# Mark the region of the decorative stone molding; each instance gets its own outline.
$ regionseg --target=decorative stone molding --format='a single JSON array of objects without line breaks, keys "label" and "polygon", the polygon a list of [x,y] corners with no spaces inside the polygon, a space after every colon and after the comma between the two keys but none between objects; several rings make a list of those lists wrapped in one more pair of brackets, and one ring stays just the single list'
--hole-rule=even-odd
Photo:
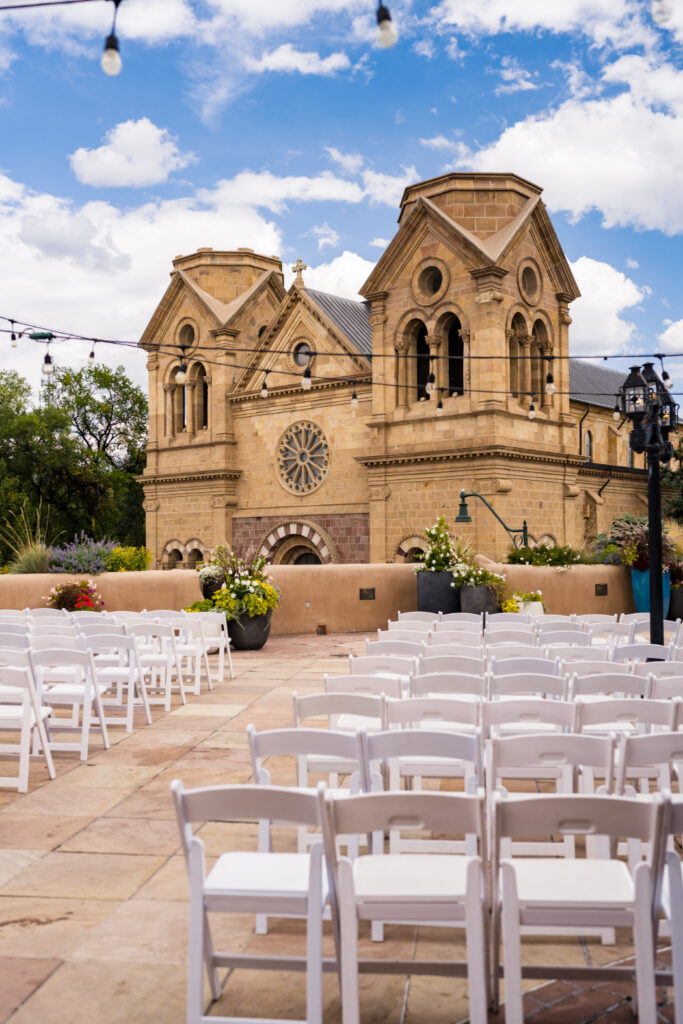
[{"label": "decorative stone molding", "polygon": [[394,562],[405,562],[410,551],[417,548],[424,552],[426,548],[426,541],[423,535],[412,534],[402,539],[395,548],[394,557]]},{"label": "decorative stone molding", "polygon": [[159,510],[161,503],[158,499],[147,498],[143,501],[142,506],[144,511],[148,513],[155,512]]},{"label": "decorative stone molding", "polygon": [[369,494],[368,496],[370,501],[386,501],[391,495],[391,488],[387,485],[381,485],[377,486],[369,487]]},{"label": "decorative stone molding", "polygon": [[289,426],[281,436],[277,446],[277,465],[280,483],[289,492],[300,495],[307,494],[317,489],[324,482],[329,463],[329,446],[326,438],[321,429],[312,421],[299,421]]},{"label": "decorative stone molding", "polygon": [[309,520],[294,519],[284,521],[271,529],[262,540],[257,552],[268,561],[272,561],[273,557],[283,542],[292,537],[301,537],[307,547],[314,549],[324,564],[341,561],[337,549],[329,534],[314,522]]}]

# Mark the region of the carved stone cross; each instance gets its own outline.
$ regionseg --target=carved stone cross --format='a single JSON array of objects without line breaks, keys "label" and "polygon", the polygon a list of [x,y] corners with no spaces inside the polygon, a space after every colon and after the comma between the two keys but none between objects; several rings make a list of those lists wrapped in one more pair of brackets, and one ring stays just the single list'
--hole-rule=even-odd
[{"label": "carved stone cross", "polygon": [[296,287],[303,287],[304,285],[302,274],[303,270],[308,269],[307,265],[298,257],[296,264],[291,269],[296,275],[294,283]]}]

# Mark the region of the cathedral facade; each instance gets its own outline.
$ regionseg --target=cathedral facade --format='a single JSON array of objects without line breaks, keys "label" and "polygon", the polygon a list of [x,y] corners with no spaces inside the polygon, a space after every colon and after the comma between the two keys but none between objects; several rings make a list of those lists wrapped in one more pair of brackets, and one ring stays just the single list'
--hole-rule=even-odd
[{"label": "cathedral facade", "polygon": [[[628,452],[628,425],[614,417],[615,395],[626,374],[570,357],[570,304],[580,294],[537,187],[516,175],[455,173],[409,186],[403,195],[396,234],[360,291],[365,301],[354,301],[307,288],[299,260],[293,285],[285,291],[280,259],[244,249],[228,252],[205,249],[174,259],[170,283],[140,341],[148,356],[150,427],[144,483],[147,542],[157,567],[190,567],[220,543],[282,563],[411,561],[424,544],[422,533],[441,514],[454,519],[461,489],[482,494],[508,526],[517,529],[526,521],[531,541],[582,546],[624,512],[645,513],[646,487],[642,458]],[[470,504],[471,523],[457,528],[481,553],[502,560],[512,540],[490,511],[478,502]]]}]

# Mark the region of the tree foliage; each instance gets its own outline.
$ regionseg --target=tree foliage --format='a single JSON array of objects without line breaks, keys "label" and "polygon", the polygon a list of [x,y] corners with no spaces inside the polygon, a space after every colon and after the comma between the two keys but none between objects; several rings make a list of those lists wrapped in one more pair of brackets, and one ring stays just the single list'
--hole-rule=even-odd
[{"label": "tree foliage", "polygon": [[[135,479],[144,469],[147,428],[147,401],[144,393],[131,382],[121,366],[114,371],[102,365],[79,370],[58,369],[37,403],[33,401],[29,383],[14,371],[0,371],[0,522],[14,518],[24,507],[30,514],[40,506],[49,510],[51,536],[69,540],[82,530],[95,538],[114,537],[124,545],[144,544],[144,514],[142,508],[142,489]],[[8,551],[0,542],[0,565],[7,559]]]}]

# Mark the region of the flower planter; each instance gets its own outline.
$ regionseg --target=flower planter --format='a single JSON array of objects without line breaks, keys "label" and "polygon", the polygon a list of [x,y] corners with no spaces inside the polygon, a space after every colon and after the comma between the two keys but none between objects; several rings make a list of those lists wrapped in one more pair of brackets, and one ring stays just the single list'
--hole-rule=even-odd
[{"label": "flower planter", "polygon": [[494,593],[490,587],[486,585],[477,585],[473,586],[463,586],[460,590],[460,602],[462,611],[476,614],[481,612],[494,613],[499,611],[499,606],[498,601]]},{"label": "flower planter", "polygon": [[[650,612],[650,570],[641,570],[631,569],[631,580],[634,600],[637,612]],[[668,570],[662,574],[663,614],[663,618],[667,618],[670,600],[670,578]]]},{"label": "flower planter", "polygon": [[264,646],[269,635],[272,617],[271,612],[251,617],[245,614],[234,620],[228,621],[228,631],[234,650],[259,650]]},{"label": "flower planter", "polygon": [[541,616],[544,614],[544,607],[542,601],[519,601],[519,612],[525,613],[531,615],[532,617]]},{"label": "flower planter", "polygon": [[222,583],[214,582],[209,582],[205,583],[200,583],[202,594],[205,599],[209,599],[222,587]]},{"label": "flower planter", "polygon": [[453,578],[452,574],[448,572],[433,572],[426,569],[417,573],[417,588],[418,610],[436,614],[440,611],[444,614],[461,611],[460,591],[451,586]]}]

